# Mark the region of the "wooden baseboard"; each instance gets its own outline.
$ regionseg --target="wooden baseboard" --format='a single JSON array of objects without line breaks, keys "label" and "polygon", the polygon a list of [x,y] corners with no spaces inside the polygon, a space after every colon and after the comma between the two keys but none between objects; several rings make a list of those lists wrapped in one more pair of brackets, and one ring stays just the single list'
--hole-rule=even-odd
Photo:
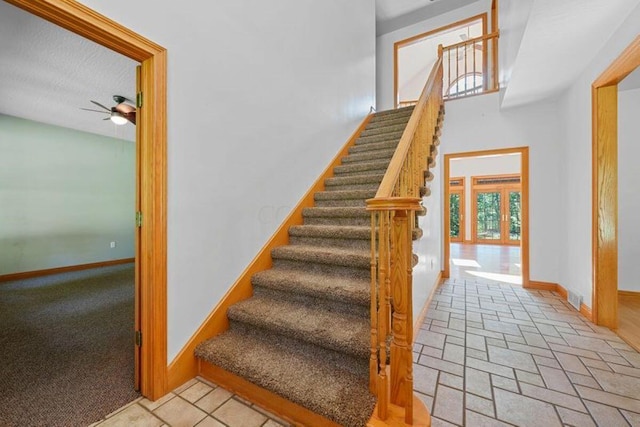
[{"label": "wooden baseboard", "polygon": [[295,425],[305,426],[339,427],[339,425],[307,409],[252,383],[221,368],[199,360],[199,375],[208,380],[248,400],[266,410]]},{"label": "wooden baseboard", "polygon": [[206,319],[178,354],[168,367],[168,389],[172,390],[196,376],[198,371],[197,361],[194,355],[195,348],[200,342],[217,335],[228,329],[227,309],[232,305],[251,296],[253,292],[251,278],[255,273],[269,269],[272,265],[271,252],[275,247],[286,245],[289,241],[288,231],[291,226],[303,224],[302,210],[305,208],[314,206],[314,193],[324,190],[324,183],[325,179],[332,177],[334,168],[340,164],[342,158],[346,156],[360,134],[365,128],[373,115],[368,115],[362,122],[332,161],[264,246],[253,260],[214,308]]},{"label": "wooden baseboard", "polygon": [[0,282],[6,282],[16,280],[20,280],[56,274],[75,271],[78,271],[96,268],[130,263],[135,262],[135,258],[126,258],[124,259],[112,260],[85,264],[61,267],[38,270],[0,275]]},{"label": "wooden baseboard", "polygon": [[[552,291],[556,292],[563,298],[567,300],[568,296],[568,292],[564,287],[559,284],[555,283],[534,281],[530,281],[528,286],[525,287],[528,289],[534,289]],[[593,321],[592,312],[591,308],[583,303],[581,304],[579,312],[584,316],[590,321]]]},{"label": "wooden baseboard", "polygon": [[419,332],[421,323],[423,323],[431,303],[438,288],[444,281],[444,271],[440,271],[436,279],[433,287],[420,313],[414,322],[414,327],[413,340],[415,341]]},{"label": "wooden baseboard", "polygon": [[631,297],[640,297],[640,291],[634,291],[622,290],[618,290],[618,296]]}]

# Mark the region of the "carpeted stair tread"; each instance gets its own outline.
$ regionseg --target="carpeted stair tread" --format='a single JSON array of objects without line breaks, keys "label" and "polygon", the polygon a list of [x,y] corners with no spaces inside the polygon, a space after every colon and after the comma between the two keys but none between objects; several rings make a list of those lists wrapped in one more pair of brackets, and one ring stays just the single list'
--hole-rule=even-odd
[{"label": "carpeted stair tread", "polygon": [[374,118],[378,118],[379,119],[392,116],[405,115],[410,115],[415,107],[416,106],[409,106],[405,107],[377,112],[374,114]]},{"label": "carpeted stair tread", "polygon": [[272,251],[272,258],[276,260],[282,259],[283,260],[313,263],[365,269],[370,267],[370,251],[317,246],[293,245],[276,247]]},{"label": "carpeted stair tread", "polygon": [[302,225],[298,226],[293,226],[289,228],[289,232],[290,236],[303,237],[317,237],[339,239],[346,239],[369,240],[371,236],[371,231],[370,227],[356,226],[341,226],[319,225]]},{"label": "carpeted stair tread", "polygon": [[275,268],[257,273],[250,278],[254,287],[271,289],[282,292],[297,293],[302,295],[366,307],[370,305],[370,281],[340,275],[318,274],[300,270]]},{"label": "carpeted stair tread", "polygon": [[319,192],[315,193],[314,198],[316,201],[321,200],[328,200],[361,199],[367,199],[375,197],[377,189],[373,190],[360,190],[338,191],[327,191]]},{"label": "carpeted stair tread", "polygon": [[366,152],[361,153],[351,154],[347,156],[342,159],[342,165],[363,162],[368,162],[373,160],[377,160],[384,159],[390,161],[393,156],[395,149],[389,149],[385,150],[378,150]]},{"label": "carpeted stair tread", "polygon": [[411,113],[406,113],[406,114],[394,116],[387,118],[382,117],[382,118],[376,120],[375,116],[372,118],[366,127],[365,130],[375,129],[381,127],[392,126],[400,124],[406,125],[410,117]]},{"label": "carpeted stair tread", "polygon": [[398,144],[399,140],[391,140],[387,141],[379,142],[365,144],[355,145],[349,148],[349,154],[361,153],[379,150],[383,150],[396,149]]},{"label": "carpeted stair tread", "polygon": [[366,425],[375,405],[375,397],[368,392],[368,375],[357,375],[341,368],[340,360],[323,351],[315,352],[297,348],[286,342],[279,342],[247,331],[230,329],[230,330],[199,345],[196,350],[196,355],[209,363],[216,365],[249,381],[346,427],[361,427]]},{"label": "carpeted stair tread", "polygon": [[363,218],[361,217],[369,218],[371,214],[366,209],[358,207],[312,207],[303,209],[303,218],[320,217],[346,217]]},{"label": "carpeted stair tread", "polygon": [[374,135],[362,137],[358,137],[354,143],[356,145],[384,142],[387,141],[399,141],[404,131],[396,131],[396,132]]},{"label": "carpeted stair tread", "polygon": [[328,178],[325,181],[325,186],[335,186],[353,184],[379,184],[382,180],[384,176],[384,173],[370,174],[372,173],[364,173],[360,174],[353,174],[351,175]]},{"label": "carpeted stair tread", "polygon": [[230,307],[228,311],[228,318],[232,321],[248,324],[266,331],[291,338],[367,360],[370,355],[369,345],[370,337],[370,322],[368,317],[358,316],[326,310],[320,307],[283,300],[274,299],[263,295],[256,295]]},{"label": "carpeted stair tread", "polygon": [[367,162],[358,163],[354,163],[343,165],[336,166],[334,169],[334,176],[340,176],[352,174],[365,173],[385,173],[390,161],[383,159],[381,160],[375,160]]},{"label": "carpeted stair tread", "polygon": [[365,137],[375,135],[393,133],[405,131],[404,130],[406,126],[406,122],[402,124],[398,124],[381,126],[373,128],[363,130],[359,137]]}]

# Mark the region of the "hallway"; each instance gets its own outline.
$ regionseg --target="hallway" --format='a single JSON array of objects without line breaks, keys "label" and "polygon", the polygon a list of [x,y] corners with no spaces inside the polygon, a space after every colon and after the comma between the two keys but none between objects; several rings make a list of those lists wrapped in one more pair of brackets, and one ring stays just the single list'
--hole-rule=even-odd
[{"label": "hallway", "polygon": [[584,427],[595,426],[640,426],[640,355],[609,330],[590,323],[556,294],[548,291],[527,291],[518,286],[489,281],[482,283],[469,280],[452,279],[445,282],[437,291],[414,345],[414,387],[433,414],[433,426],[542,426],[549,427],[567,425]]}]

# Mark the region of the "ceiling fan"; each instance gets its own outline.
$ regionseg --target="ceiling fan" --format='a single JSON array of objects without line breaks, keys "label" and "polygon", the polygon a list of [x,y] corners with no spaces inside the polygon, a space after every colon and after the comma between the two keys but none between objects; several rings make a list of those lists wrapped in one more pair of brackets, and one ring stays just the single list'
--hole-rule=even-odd
[{"label": "ceiling fan", "polygon": [[102,108],[104,110],[97,110],[93,109],[81,108],[83,110],[107,114],[110,115],[102,120],[110,120],[117,125],[123,125],[129,122],[135,125],[136,123],[136,109],[134,106],[127,103],[124,101],[133,102],[123,96],[114,94],[113,99],[116,103],[114,107],[109,108],[91,99],[90,102]]},{"label": "ceiling fan", "polygon": [[[471,49],[473,45],[473,49],[480,50],[482,52],[483,48],[482,44],[478,43],[474,43],[471,45],[472,44],[467,45],[463,48],[460,50],[456,49],[457,52],[458,50],[457,60],[461,60],[464,58],[466,49],[467,50],[471,50]],[[470,35],[462,33],[464,34],[459,34],[460,39],[465,43],[468,39],[469,41],[469,36]],[[467,52],[468,55],[471,55],[471,52]]]}]

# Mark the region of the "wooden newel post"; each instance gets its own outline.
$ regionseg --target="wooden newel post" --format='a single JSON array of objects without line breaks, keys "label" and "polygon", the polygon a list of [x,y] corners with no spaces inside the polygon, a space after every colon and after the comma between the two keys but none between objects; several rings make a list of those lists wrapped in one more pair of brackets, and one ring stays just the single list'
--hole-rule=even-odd
[{"label": "wooden newel post", "polygon": [[391,402],[406,409],[406,414],[413,413],[410,407],[412,400],[412,353],[411,344],[412,338],[409,334],[411,330],[411,283],[410,274],[412,266],[411,236],[409,228],[409,216],[413,212],[408,210],[396,210],[393,218],[392,231],[392,239],[394,247],[391,278],[391,293],[393,304],[393,319],[392,323],[393,337],[390,350],[391,354],[390,386]]}]

